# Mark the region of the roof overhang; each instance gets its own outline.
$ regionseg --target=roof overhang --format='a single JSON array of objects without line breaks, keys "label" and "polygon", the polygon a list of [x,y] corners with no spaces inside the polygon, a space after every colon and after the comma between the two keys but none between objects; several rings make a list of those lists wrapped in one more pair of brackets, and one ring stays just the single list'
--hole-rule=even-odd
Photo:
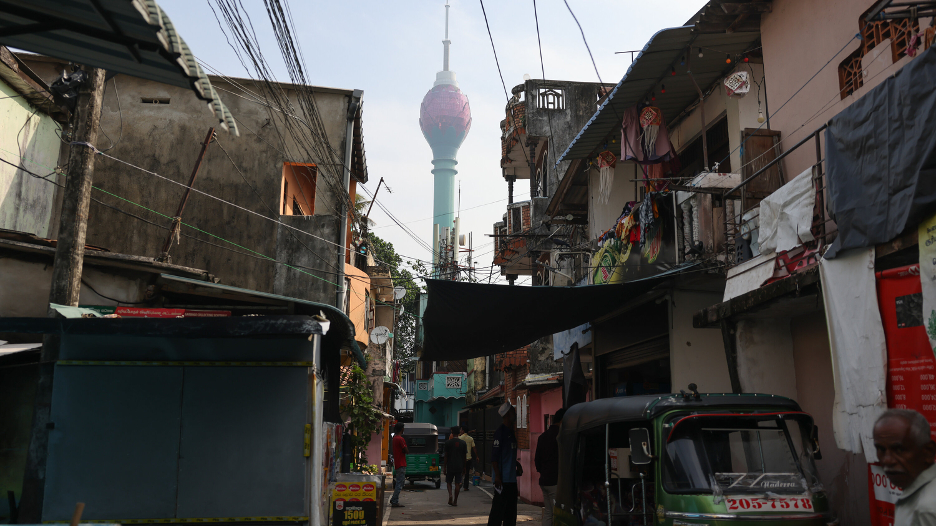
[{"label": "roof overhang", "polygon": [[197,97],[205,101],[224,129],[238,136],[236,122],[217,94],[210,81],[164,11],[152,0],[72,0],[65,2],[26,0],[0,0],[0,44],[107,70],[193,90]]},{"label": "roof overhang", "polygon": [[[666,122],[671,125],[691,106],[699,100],[699,92],[696,85],[705,90],[736,67],[734,60],[737,56],[752,50],[760,38],[760,32],[702,33],[694,25],[660,30],[652,36],[633,62],[625,75],[557,161],[588,158],[614,134],[619,134],[625,111],[657,94],[652,104],[662,110]],[[703,49],[703,57],[698,57],[698,47]],[[732,57],[732,64],[726,64],[726,57]],[[659,90],[665,84],[665,94]]]}]

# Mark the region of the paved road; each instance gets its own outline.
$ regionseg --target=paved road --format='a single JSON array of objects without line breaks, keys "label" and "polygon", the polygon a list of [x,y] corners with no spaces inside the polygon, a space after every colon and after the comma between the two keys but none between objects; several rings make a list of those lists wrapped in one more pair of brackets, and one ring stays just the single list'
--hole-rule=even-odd
[{"label": "paved road", "polygon": [[[434,483],[418,482],[414,484],[407,484],[400,496],[400,503],[405,506],[401,508],[390,508],[389,521],[385,522],[385,526],[431,526],[437,524],[469,525],[486,524],[490,510],[493,488],[490,483],[482,483],[481,487],[471,487],[469,492],[460,492],[457,507],[447,506],[448,495],[444,482],[441,489],[435,489]],[[541,507],[519,503],[518,508],[518,523],[527,526],[541,526]],[[388,500],[393,491],[387,491]]]}]

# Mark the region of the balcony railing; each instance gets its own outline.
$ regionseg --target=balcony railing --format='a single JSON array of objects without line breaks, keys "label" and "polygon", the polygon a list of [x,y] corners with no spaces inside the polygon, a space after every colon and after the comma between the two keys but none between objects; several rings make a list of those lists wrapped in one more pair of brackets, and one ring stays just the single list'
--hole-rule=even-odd
[{"label": "balcony railing", "polygon": [[724,234],[723,259],[729,268],[759,255],[760,219],[760,205],[748,206],[744,188],[757,183],[771,168],[779,163],[788,155],[811,142],[815,144],[815,161],[812,165],[812,183],[816,192],[811,229],[813,240],[785,253],[778,254],[779,259],[791,270],[806,265],[822,247],[828,244],[836,233],[835,228],[829,228],[832,219],[828,217],[824,205],[826,182],[821,145],[821,133],[827,126],[823,125],[734,187],[724,192],[721,198],[725,210],[723,229]]}]

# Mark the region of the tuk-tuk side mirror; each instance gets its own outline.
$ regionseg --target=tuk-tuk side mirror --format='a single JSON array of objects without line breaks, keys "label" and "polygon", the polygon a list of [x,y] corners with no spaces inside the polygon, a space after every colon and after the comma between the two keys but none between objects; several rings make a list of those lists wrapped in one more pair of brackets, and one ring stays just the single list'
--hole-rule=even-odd
[{"label": "tuk-tuk side mirror", "polygon": [[821,460],[822,456],[819,444],[818,435],[819,429],[817,425],[814,425],[812,429],[811,438],[813,449],[812,453],[815,460]]},{"label": "tuk-tuk side mirror", "polygon": [[645,465],[651,463],[653,456],[651,450],[649,432],[647,428],[636,428],[629,431],[629,438],[631,453],[631,461],[636,465]]}]

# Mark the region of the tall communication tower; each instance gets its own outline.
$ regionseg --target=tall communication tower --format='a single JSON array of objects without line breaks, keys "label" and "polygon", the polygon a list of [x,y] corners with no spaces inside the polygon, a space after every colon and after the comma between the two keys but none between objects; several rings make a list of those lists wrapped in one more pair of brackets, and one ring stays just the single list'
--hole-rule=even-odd
[{"label": "tall communication tower", "polygon": [[[420,110],[420,127],[433,152],[434,197],[433,210],[433,271],[436,276],[446,271],[443,267],[457,267],[458,253],[458,227],[455,210],[455,180],[458,150],[471,127],[471,116],[468,98],[458,87],[455,73],[449,69],[449,50],[451,43],[448,32],[449,6],[447,2],[446,7],[443,64],[443,70],[438,72],[433,86],[424,97]],[[442,250],[447,245],[454,249]]]}]

